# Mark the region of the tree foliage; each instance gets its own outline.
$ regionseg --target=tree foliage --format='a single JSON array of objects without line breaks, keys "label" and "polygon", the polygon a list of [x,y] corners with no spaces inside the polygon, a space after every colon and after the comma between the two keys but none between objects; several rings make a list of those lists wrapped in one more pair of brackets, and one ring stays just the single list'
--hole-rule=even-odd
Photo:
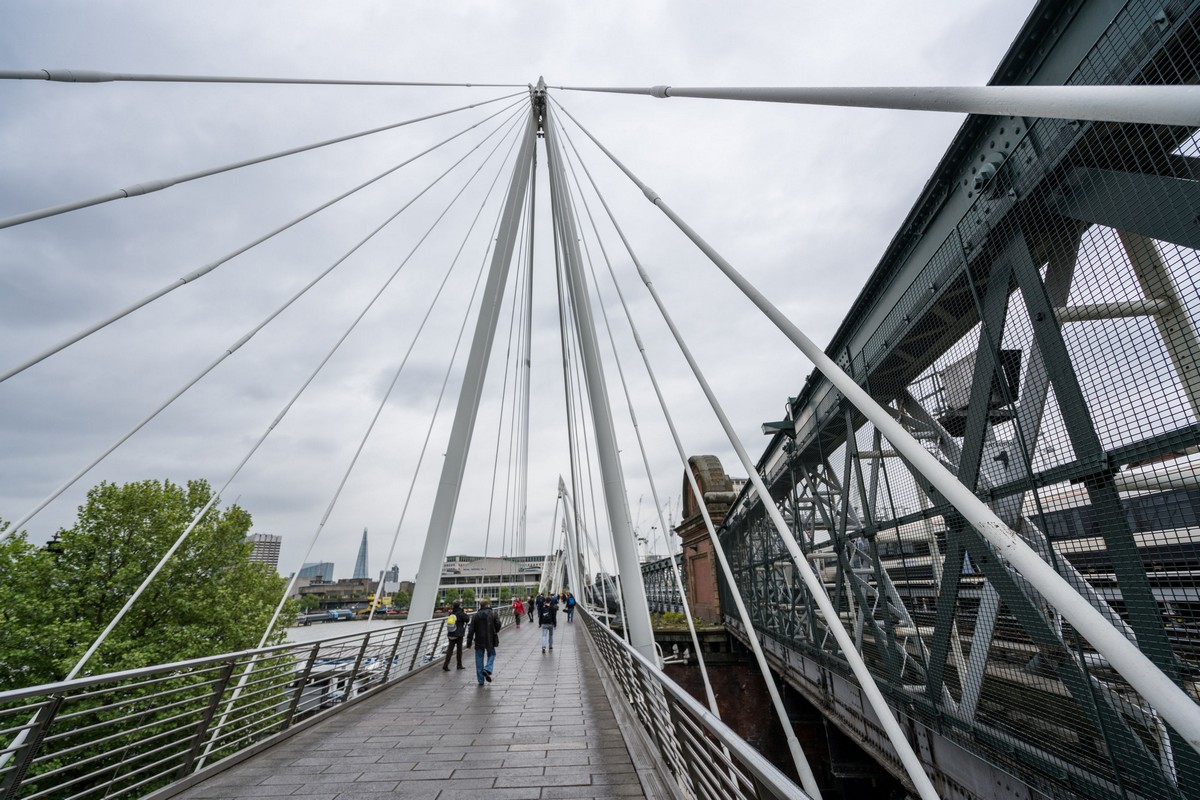
[{"label": "tree foliage", "polygon": [[[31,545],[23,532],[0,545],[0,690],[61,680],[97,637],[214,493],[205,480],[194,480],[182,486],[166,481],[147,480],[123,485],[101,483],[90,491],[74,526],[59,531],[53,551]],[[84,674],[98,674],[256,647],[287,583],[266,565],[249,561],[251,514],[236,505],[221,510],[215,502],[88,664]],[[279,623],[270,641],[282,642],[284,631]],[[280,616],[283,625],[295,611]]]}]

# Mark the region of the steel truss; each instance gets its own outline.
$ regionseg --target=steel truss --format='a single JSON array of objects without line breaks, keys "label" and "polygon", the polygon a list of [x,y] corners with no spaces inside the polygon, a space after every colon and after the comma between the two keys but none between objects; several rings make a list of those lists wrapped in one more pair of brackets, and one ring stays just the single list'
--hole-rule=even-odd
[{"label": "steel truss", "polygon": [[[930,185],[941,200],[922,199],[876,275],[827,352],[900,424],[1033,549],[1080,595],[1195,700],[1200,692],[1200,458],[1200,335],[1200,237],[1195,215],[1200,147],[1191,128],[1005,118],[969,122]],[[777,436],[759,463],[760,474],[892,707],[908,711],[928,764],[950,796],[979,797],[933,756],[933,739],[948,739],[990,767],[1018,776],[1034,791],[1057,797],[1200,797],[1200,757],[1031,583],[1022,578],[863,414],[818,374],[788,403],[792,428]],[[787,678],[850,732],[863,727],[832,687],[849,682],[850,672],[805,586],[799,581],[757,495],[746,492],[720,533],[759,635],[769,638]],[[1194,83],[1200,71],[1199,3],[1183,4],[1160,26],[1151,4],[1132,2],[1101,24],[1084,12],[1070,23],[1097,26],[1092,47],[1063,83]],[[1134,34],[1148,28],[1160,32],[1155,41]]]}]

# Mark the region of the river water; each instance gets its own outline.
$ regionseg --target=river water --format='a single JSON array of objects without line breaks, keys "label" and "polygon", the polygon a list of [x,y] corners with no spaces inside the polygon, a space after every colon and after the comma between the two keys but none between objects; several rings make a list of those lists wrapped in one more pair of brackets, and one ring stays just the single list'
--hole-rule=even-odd
[{"label": "river water", "polygon": [[361,620],[316,623],[305,626],[294,626],[287,629],[287,643],[306,643],[330,637],[358,634],[368,631],[392,629],[400,624],[400,620],[388,619],[377,619],[370,622]]}]

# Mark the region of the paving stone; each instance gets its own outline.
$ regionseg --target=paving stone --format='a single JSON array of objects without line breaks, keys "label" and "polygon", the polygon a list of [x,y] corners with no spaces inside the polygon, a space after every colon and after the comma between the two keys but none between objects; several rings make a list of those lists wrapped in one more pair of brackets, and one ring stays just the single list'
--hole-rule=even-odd
[{"label": "paving stone", "polygon": [[535,775],[519,771],[515,774],[509,771],[497,777],[495,785],[499,788],[509,787],[530,786],[548,787],[553,786],[590,786],[591,782],[588,775],[569,770],[547,770],[542,774]]},{"label": "paving stone", "polygon": [[[538,800],[541,796],[541,789],[534,787],[529,788],[503,789],[489,790],[486,794],[487,800]],[[479,792],[475,790],[444,789],[436,796],[438,800],[479,800]]]},{"label": "paving stone", "polygon": [[300,773],[295,773],[285,770],[268,777],[261,781],[260,785],[293,784],[315,784],[337,782],[345,782],[354,780],[363,772],[337,773],[322,772],[314,774]]},{"label": "paving stone", "polygon": [[391,795],[398,784],[395,780],[380,782],[350,782],[323,784],[308,784],[297,786],[291,796],[302,796],[306,797],[317,794],[325,795],[330,793],[339,794],[350,794],[354,796],[373,795]]},{"label": "paving stone", "polygon": [[640,785],[634,786],[618,785],[616,786],[557,787],[547,787],[542,790],[541,799],[548,800],[616,800],[632,797],[639,798],[644,796]]},{"label": "paving stone", "polygon": [[187,791],[188,798],[212,798],[222,800],[235,800],[239,798],[251,798],[289,796],[295,791],[296,787],[291,785],[282,785],[260,786],[255,785],[237,786],[222,785],[220,784],[208,786],[202,784]]}]

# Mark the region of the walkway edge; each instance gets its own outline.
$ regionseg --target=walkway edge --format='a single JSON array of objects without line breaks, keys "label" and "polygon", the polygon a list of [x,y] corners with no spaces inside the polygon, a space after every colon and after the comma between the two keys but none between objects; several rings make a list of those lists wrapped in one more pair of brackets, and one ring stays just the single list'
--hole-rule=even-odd
[{"label": "walkway edge", "polygon": [[600,659],[590,632],[584,625],[584,640],[589,654],[596,667],[602,689],[619,726],[624,741],[645,796],[649,798],[673,798],[677,800],[688,800],[674,779],[662,774],[662,760],[657,757],[655,747],[642,725],[628,704],[624,695],[616,685],[606,666]]}]

